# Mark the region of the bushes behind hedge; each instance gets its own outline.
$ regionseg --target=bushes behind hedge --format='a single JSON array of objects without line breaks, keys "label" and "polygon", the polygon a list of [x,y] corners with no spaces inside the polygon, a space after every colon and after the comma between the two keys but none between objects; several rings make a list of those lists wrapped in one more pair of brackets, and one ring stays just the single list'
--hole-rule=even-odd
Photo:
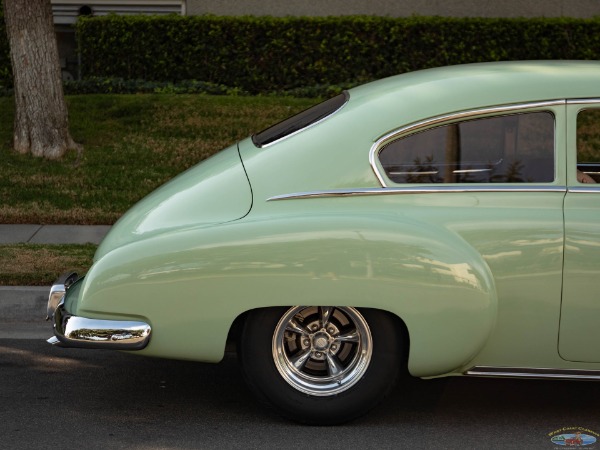
[{"label": "bushes behind hedge", "polygon": [[600,59],[600,19],[476,19],[428,17],[394,18],[360,16],[354,17],[300,18],[189,16],[156,16],[112,16],[80,19],[76,27],[82,56],[83,75],[178,82],[192,79],[236,88],[253,93],[277,90],[291,90],[305,86],[353,84],[418,69],[471,62],[538,59]]}]

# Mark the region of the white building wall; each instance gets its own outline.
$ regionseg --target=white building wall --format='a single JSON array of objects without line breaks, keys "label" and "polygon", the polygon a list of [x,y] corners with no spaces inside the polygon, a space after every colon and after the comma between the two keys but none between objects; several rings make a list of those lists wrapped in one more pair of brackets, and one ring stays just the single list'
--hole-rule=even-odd
[{"label": "white building wall", "polygon": [[141,14],[185,14],[185,0],[126,0],[118,1],[96,0],[51,0],[54,22],[57,25],[70,25],[74,24],[80,14],[81,8],[88,7],[94,16],[100,16],[114,13],[122,15]]},{"label": "white building wall", "polygon": [[213,14],[218,15],[237,15],[306,16],[374,15],[396,17],[405,17],[414,15],[460,17],[562,17],[589,18],[600,14],[600,0],[186,0],[187,15]]}]

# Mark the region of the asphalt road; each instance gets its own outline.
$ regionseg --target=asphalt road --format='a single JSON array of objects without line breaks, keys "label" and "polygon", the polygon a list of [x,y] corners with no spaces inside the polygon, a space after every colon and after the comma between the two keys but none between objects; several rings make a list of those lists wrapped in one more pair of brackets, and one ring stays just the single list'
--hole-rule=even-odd
[{"label": "asphalt road", "polygon": [[[586,382],[455,378],[443,380],[406,380],[383,405],[365,417],[341,427],[313,427],[294,424],[280,418],[256,403],[243,382],[235,355],[228,355],[221,364],[214,365],[154,359],[108,351],[53,348],[42,340],[22,339],[0,339],[0,448],[13,449],[261,449],[384,449],[399,448],[422,449],[547,449],[560,448],[551,443],[549,433],[567,427],[581,427],[600,433],[600,383]],[[599,443],[584,448],[600,448]]]}]

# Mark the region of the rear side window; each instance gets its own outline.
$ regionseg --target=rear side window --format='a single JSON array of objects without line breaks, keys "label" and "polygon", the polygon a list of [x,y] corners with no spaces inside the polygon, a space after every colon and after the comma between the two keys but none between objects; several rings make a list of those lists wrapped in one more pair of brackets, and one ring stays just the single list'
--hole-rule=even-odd
[{"label": "rear side window", "polygon": [[314,106],[295,115],[252,136],[253,143],[258,147],[263,147],[291,135],[324,119],[340,109],[349,99],[349,92],[345,92],[339,95]]},{"label": "rear side window", "polygon": [[392,141],[381,150],[379,155],[380,161],[388,177],[396,183],[509,183],[552,182],[554,178],[554,116],[547,112],[527,113],[485,118],[455,123],[430,129]]}]

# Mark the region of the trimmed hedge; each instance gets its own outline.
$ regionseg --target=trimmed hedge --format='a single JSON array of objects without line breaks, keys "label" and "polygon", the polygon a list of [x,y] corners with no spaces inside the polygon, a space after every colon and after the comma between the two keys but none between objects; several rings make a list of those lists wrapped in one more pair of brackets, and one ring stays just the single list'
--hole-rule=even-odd
[{"label": "trimmed hedge", "polygon": [[[79,19],[76,27],[82,62],[83,81],[68,86],[68,92],[140,92],[283,93],[318,96],[360,83],[396,74],[425,68],[472,62],[539,59],[600,59],[600,19],[499,19],[426,17],[392,18],[370,16],[313,18],[233,17],[199,16],[110,16]],[[0,92],[8,92],[12,84],[9,53],[2,12],[0,7]]]},{"label": "trimmed hedge", "polygon": [[[125,94],[148,93],[191,94],[199,94],[243,96],[251,94],[239,88],[234,88],[218,84],[193,80],[184,80],[176,83],[162,81],[128,80],[117,78],[88,77],[82,80],[64,81],[65,93],[70,95],[81,94]],[[327,98],[340,93],[349,86],[324,85],[301,87],[288,90],[277,90],[262,93],[271,95],[314,98],[319,97]],[[3,93],[0,88],[0,96],[12,93],[8,92]]]},{"label": "trimmed hedge", "polygon": [[120,78],[111,78],[89,77],[82,80],[64,81],[65,94],[121,94],[154,93],[191,94],[231,95],[246,94],[234,89],[230,89],[225,86],[205,82],[195,81],[183,81],[176,84],[169,82],[138,80],[127,80]]},{"label": "trimmed hedge", "polygon": [[471,62],[538,59],[600,59],[600,19],[468,19],[432,17],[392,18],[363,16],[350,17],[300,18],[190,16],[112,16],[79,19],[77,27],[84,76],[178,82],[182,80],[196,80],[236,88],[252,93],[287,91],[309,86],[354,84],[418,69]]}]

